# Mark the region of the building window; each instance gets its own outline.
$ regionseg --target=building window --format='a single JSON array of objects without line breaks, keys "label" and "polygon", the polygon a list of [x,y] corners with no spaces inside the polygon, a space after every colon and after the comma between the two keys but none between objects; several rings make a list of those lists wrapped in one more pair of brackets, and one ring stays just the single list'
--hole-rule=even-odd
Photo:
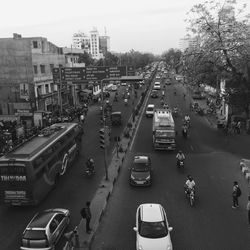
[{"label": "building window", "polygon": [[42,95],[42,86],[37,86],[37,94],[38,96]]},{"label": "building window", "polygon": [[45,65],[40,65],[40,70],[42,74],[45,73]]},{"label": "building window", "polygon": [[50,68],[51,74],[53,72],[54,64],[50,64]]},{"label": "building window", "polygon": [[45,92],[46,94],[49,93],[49,85],[47,84],[45,84]]},{"label": "building window", "polygon": [[39,73],[38,72],[37,65],[33,65],[34,73],[35,74]]},{"label": "building window", "polygon": [[38,42],[37,41],[33,41],[33,48],[38,48]]}]

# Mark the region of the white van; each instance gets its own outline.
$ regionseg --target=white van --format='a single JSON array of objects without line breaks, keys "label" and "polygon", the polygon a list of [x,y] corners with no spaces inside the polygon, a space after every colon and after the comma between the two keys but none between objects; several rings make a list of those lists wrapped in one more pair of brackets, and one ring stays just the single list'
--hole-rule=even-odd
[{"label": "white van", "polygon": [[154,106],[155,108],[154,104],[148,104],[148,105],[145,112],[146,117],[153,117],[154,111]]}]

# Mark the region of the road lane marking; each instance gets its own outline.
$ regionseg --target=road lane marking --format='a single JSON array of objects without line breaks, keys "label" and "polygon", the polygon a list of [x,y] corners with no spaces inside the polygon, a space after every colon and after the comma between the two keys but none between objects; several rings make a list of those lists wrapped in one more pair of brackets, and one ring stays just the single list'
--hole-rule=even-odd
[{"label": "road lane marking", "polygon": [[194,151],[194,147],[193,149],[192,145],[190,145],[192,151]]},{"label": "road lane marking", "polygon": [[136,137],[137,135],[138,129],[140,125],[143,115],[145,112],[145,111],[149,98],[152,87],[152,85],[148,92],[146,99],[145,101],[144,99],[145,104],[146,104],[143,108],[142,113],[141,111],[141,115],[140,117],[137,125],[136,128],[134,135],[132,139],[132,141],[130,145],[129,150],[131,151],[132,148]]}]

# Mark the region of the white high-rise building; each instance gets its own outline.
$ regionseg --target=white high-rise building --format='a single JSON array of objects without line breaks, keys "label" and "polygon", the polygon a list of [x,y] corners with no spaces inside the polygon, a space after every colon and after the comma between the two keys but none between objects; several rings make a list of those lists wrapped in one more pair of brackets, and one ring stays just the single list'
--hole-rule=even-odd
[{"label": "white high-rise building", "polygon": [[94,27],[90,32],[90,52],[93,58],[95,59],[99,59],[103,57],[103,54],[100,53],[99,36],[98,30]]},{"label": "white high-rise building", "polygon": [[186,37],[181,39],[180,38],[179,45],[179,49],[183,52],[187,49],[188,49],[192,50],[196,48],[198,44],[198,40],[195,36],[195,38]]}]

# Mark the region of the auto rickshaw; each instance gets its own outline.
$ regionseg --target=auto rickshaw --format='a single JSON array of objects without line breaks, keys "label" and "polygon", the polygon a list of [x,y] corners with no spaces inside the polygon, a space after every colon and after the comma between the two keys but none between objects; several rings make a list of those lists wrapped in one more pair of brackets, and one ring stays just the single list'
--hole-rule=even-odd
[{"label": "auto rickshaw", "polygon": [[112,125],[118,126],[121,125],[121,112],[119,111],[115,111],[117,112],[112,112],[111,115],[111,121]]}]

